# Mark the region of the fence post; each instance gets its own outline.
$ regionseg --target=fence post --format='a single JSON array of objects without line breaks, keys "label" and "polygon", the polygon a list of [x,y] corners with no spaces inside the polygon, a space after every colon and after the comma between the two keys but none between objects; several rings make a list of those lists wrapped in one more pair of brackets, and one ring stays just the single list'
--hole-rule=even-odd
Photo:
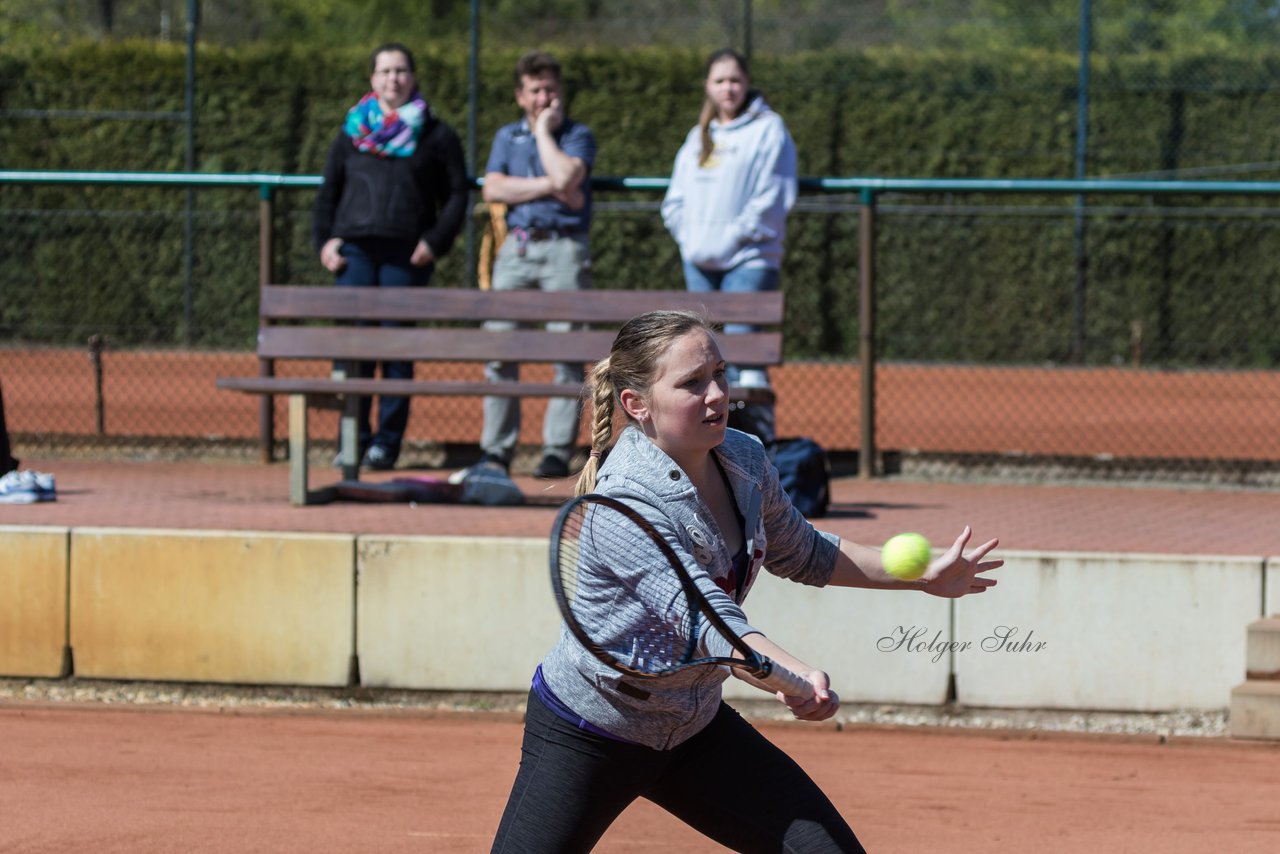
[{"label": "fence post", "polygon": [[[259,221],[259,305],[261,313],[261,299],[264,288],[274,281],[274,191],[270,185],[262,184],[260,188]],[[264,464],[272,462],[274,441],[274,396],[267,394],[259,398],[259,427],[260,459]],[[259,358],[259,377],[274,377],[274,360]]]},{"label": "fence post", "polygon": [[[187,0],[184,102],[185,146],[185,168],[188,173],[194,173],[196,168],[195,108],[196,70],[195,66],[199,8],[198,0]],[[193,187],[188,186],[185,192],[183,273],[184,313],[183,341],[188,347],[193,343],[194,307],[194,286],[195,192]]]},{"label": "fence post", "polygon": [[88,350],[93,374],[94,388],[95,432],[98,437],[105,436],[105,406],[103,376],[103,359],[104,339],[101,334],[95,333],[88,337]]},{"label": "fence post", "polygon": [[874,254],[876,193],[865,187],[861,192],[859,261],[860,267],[859,349],[860,371],[860,424],[859,477],[865,480],[875,477],[876,438],[875,433],[875,262]]},{"label": "fence post", "polygon": [[[1087,152],[1090,75],[1090,56],[1092,48],[1092,0],[1081,0],[1079,32],[1079,64],[1077,102],[1077,117],[1074,178],[1084,180],[1087,170]],[[1070,356],[1073,363],[1084,364],[1086,354],[1085,297],[1088,284],[1088,261],[1086,241],[1085,197],[1082,192],[1076,196],[1075,205],[1074,241],[1076,274],[1073,295],[1073,314]]]},{"label": "fence post", "polygon": [[[480,17],[479,0],[471,0],[469,7],[469,26],[470,44],[468,60],[468,93],[466,165],[469,177],[477,175],[481,168],[478,162],[478,127],[479,71],[478,66]],[[467,192],[467,215],[464,221],[465,235],[465,258],[463,287],[477,287],[477,271],[474,179],[469,184]]]}]

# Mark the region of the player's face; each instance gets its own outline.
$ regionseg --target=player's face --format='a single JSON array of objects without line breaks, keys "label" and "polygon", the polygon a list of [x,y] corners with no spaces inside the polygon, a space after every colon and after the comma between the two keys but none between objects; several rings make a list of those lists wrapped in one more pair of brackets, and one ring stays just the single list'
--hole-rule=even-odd
[{"label": "player's face", "polygon": [[548,73],[537,75],[521,75],[521,88],[516,91],[516,100],[531,125],[535,123],[538,117],[552,102],[560,97],[560,82],[556,75]]},{"label": "player's face", "polygon": [[405,105],[416,88],[416,77],[410,67],[408,58],[402,51],[387,51],[378,54],[375,59],[374,69],[371,78],[371,87],[384,111],[389,112]]},{"label": "player's face", "polygon": [[647,408],[642,427],[661,449],[682,465],[694,455],[706,452],[723,442],[727,421],[729,401],[725,362],[713,337],[704,330],[695,329],[676,339],[659,360],[655,376],[646,399]]},{"label": "player's face", "polygon": [[726,57],[714,63],[711,67],[705,82],[706,94],[715,108],[720,122],[728,121],[737,116],[743,106],[750,83],[748,78],[734,58]]}]

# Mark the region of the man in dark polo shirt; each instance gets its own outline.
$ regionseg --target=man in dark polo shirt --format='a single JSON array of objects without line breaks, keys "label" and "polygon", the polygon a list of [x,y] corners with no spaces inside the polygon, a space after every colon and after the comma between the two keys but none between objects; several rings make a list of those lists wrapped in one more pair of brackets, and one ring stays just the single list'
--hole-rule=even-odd
[{"label": "man in dark polo shirt", "polygon": [[[515,69],[516,101],[524,114],[522,120],[502,127],[496,135],[484,176],[483,197],[488,202],[506,204],[508,233],[493,264],[492,289],[538,288],[549,291],[589,289],[592,283],[588,233],[591,211],[590,174],[596,151],[596,142],[589,128],[566,117],[561,94],[561,68],[556,60],[546,53],[531,51],[520,58]],[[540,477],[566,477],[569,473],[569,462],[577,440],[581,411],[580,398],[551,398],[544,421],[542,458],[533,474]],[[519,399],[493,396],[484,398],[484,421],[481,443],[485,463],[509,467],[520,432]],[[561,363],[554,365],[556,383],[581,383],[584,378],[583,364]],[[519,364],[493,362],[486,367],[486,378],[495,382],[515,380]],[[515,322],[490,320],[485,328],[500,330],[517,328]],[[566,331],[569,324],[550,323],[547,329]]]}]

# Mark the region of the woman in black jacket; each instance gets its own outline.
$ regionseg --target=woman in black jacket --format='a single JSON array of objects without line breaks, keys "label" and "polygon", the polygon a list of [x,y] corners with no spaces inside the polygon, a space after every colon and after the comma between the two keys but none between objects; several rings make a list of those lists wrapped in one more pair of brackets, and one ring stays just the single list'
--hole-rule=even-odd
[{"label": "woman in black jacket", "polygon": [[[461,146],[455,131],[436,117],[418,89],[412,53],[400,43],[388,43],[377,48],[370,59],[371,90],[349,111],[341,131],[330,147],[313,212],[313,239],[322,264],[335,275],[337,285],[387,287],[420,286],[429,282],[435,260],[450,249],[464,220],[469,184]],[[370,423],[371,406],[368,398],[361,399],[358,436],[363,468],[392,469],[399,455],[409,414],[408,397],[381,397],[377,430]],[[413,362],[382,362],[383,379],[412,379]],[[373,377],[377,363],[361,362],[349,367],[349,375]],[[386,326],[404,325],[395,321],[381,321]]]}]

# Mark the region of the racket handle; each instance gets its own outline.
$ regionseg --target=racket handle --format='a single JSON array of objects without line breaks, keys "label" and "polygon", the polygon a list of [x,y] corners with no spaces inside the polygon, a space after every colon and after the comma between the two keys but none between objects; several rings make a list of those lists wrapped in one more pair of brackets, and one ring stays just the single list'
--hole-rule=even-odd
[{"label": "racket handle", "polygon": [[771,690],[780,691],[784,694],[795,697],[813,697],[816,693],[813,685],[808,679],[796,674],[784,666],[766,657],[761,656],[761,665],[765,675],[758,677],[763,684]]}]

